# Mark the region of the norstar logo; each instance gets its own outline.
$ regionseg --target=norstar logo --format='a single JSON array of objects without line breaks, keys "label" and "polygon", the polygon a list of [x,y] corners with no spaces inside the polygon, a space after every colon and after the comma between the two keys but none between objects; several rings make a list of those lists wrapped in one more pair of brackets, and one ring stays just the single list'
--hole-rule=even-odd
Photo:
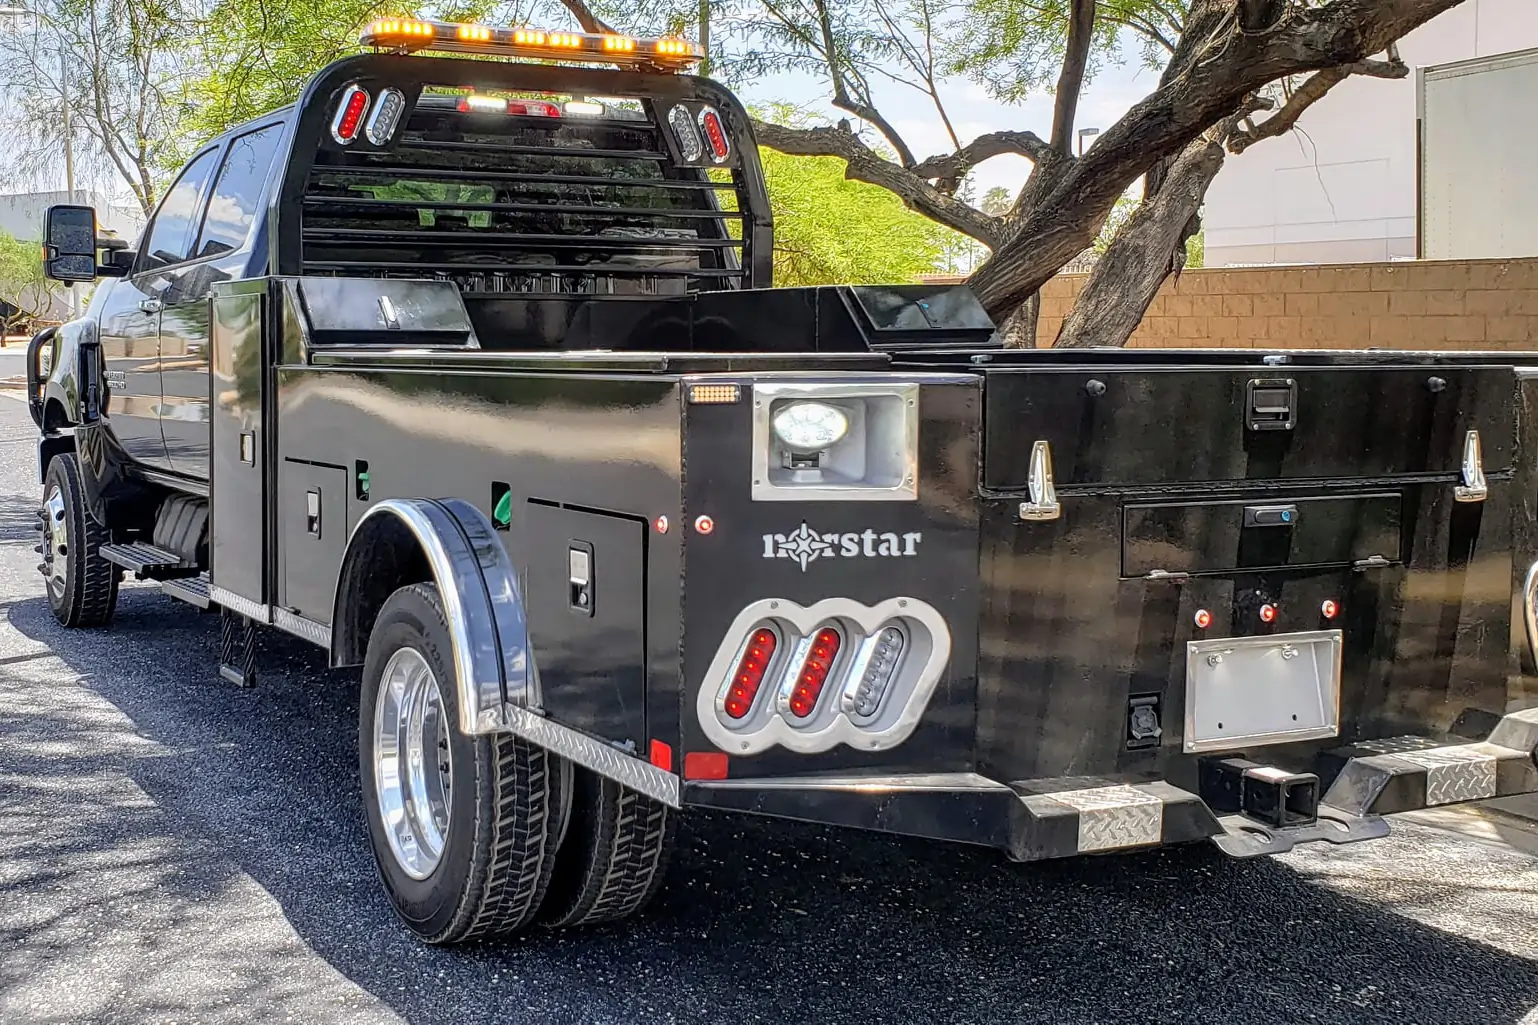
[{"label": "norstar logo", "polygon": [[904,533],[880,532],[870,529],[860,532],[822,534],[814,531],[804,521],[799,528],[790,534],[763,534],[763,557],[767,559],[786,558],[797,561],[803,571],[817,559],[841,558],[913,557],[917,555],[917,548],[922,539],[921,532]]}]

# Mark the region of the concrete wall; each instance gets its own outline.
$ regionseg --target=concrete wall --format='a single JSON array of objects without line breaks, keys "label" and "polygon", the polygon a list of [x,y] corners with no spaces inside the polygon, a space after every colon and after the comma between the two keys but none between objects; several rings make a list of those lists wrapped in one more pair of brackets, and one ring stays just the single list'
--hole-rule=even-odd
[{"label": "concrete wall", "polygon": [[[1130,343],[1136,347],[1344,348],[1427,349],[1538,349],[1538,260],[1394,263],[1373,265],[1194,270],[1166,283]],[[1041,345],[1050,345],[1086,276],[1061,275],[1044,286],[1039,337]]]},{"label": "concrete wall", "polygon": [[[1386,261],[1415,255],[1416,87],[1414,74],[1400,81],[1351,78],[1302,115],[1297,131],[1259,144],[1227,162],[1206,197],[1206,265]],[[1498,54],[1538,46],[1538,0],[1466,0],[1408,36],[1400,45],[1402,57],[1412,68]]]}]

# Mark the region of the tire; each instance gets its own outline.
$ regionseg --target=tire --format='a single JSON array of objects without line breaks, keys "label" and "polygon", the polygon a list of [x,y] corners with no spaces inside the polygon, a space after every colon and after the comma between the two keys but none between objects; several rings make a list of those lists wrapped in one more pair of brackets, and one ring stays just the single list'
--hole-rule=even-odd
[{"label": "tire", "polygon": [[570,825],[540,917],[544,924],[554,927],[573,927],[618,921],[638,913],[652,900],[662,883],[675,838],[676,816],[669,807],[588,770],[577,768]]},{"label": "tire", "polygon": [[116,608],[121,570],[101,557],[98,548],[109,540],[106,529],[87,510],[76,454],[67,451],[52,458],[45,476],[43,505],[40,511],[42,569],[51,610],[57,621],[68,628],[104,626],[109,622]]},{"label": "tire", "polygon": [[[417,583],[397,590],[384,604],[371,634],[363,672],[359,717],[360,772],[367,825],[380,877],[396,915],[423,940],[437,945],[508,937],[531,925],[547,889],[565,824],[571,787],[571,765],[563,759],[512,735],[467,736],[459,730],[450,633],[436,587]],[[392,793],[407,793],[398,783],[411,779],[408,756],[381,763],[378,755],[409,752],[412,734],[404,723],[416,721],[423,767],[419,774],[426,799],[392,806],[412,813],[392,816],[389,827],[383,811]],[[403,704],[400,695],[419,692],[421,702]],[[415,685],[401,672],[419,664]],[[431,858],[434,837],[438,842],[438,856]],[[408,716],[407,707],[427,710]]]}]

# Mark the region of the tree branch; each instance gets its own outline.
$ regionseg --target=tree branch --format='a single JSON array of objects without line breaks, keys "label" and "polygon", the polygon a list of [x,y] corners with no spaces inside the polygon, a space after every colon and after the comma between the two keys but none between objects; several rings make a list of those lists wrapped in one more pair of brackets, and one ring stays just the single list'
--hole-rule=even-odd
[{"label": "tree branch", "polygon": [[1263,121],[1246,128],[1236,129],[1229,135],[1228,150],[1235,154],[1241,153],[1259,141],[1279,136],[1295,127],[1302,114],[1326,95],[1332,88],[1352,75],[1361,75],[1389,79],[1401,79],[1409,75],[1409,69],[1401,60],[1384,61],[1362,61],[1316,72],[1297,87],[1282,108]]},{"label": "tree branch", "polygon": [[1055,105],[1051,139],[1053,148],[1066,157],[1074,155],[1072,142],[1077,107],[1082,89],[1090,49],[1093,44],[1096,0],[1071,0],[1071,4],[1065,54],[1055,96]]},{"label": "tree branch", "polygon": [[609,26],[595,15],[583,0],[559,0],[562,4],[577,20],[583,31],[591,33],[612,33],[617,34],[616,30]]},{"label": "tree branch", "polygon": [[1019,154],[1035,162],[1047,159],[1053,152],[1051,145],[1031,131],[1005,131],[990,132],[979,136],[953,153],[932,156],[908,169],[915,175],[925,179],[950,179],[963,177],[967,171],[984,161],[1005,154]]},{"label": "tree branch", "polygon": [[846,161],[846,178],[879,186],[898,196],[906,205],[932,219],[992,247],[1001,240],[1001,225],[999,221],[936,187],[908,169],[882,157],[846,128],[826,127],[795,129],[755,120],[753,126],[758,142],[780,152],[796,156],[832,156]]}]

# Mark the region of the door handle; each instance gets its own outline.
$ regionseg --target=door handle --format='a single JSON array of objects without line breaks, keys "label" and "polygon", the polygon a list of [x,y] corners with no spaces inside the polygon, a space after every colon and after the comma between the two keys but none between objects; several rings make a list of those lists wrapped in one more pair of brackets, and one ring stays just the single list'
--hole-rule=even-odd
[{"label": "door handle", "polygon": [[139,306],[140,310],[148,314],[157,314],[161,312],[163,308],[163,304],[161,300],[154,298],[145,298],[140,301]]}]

